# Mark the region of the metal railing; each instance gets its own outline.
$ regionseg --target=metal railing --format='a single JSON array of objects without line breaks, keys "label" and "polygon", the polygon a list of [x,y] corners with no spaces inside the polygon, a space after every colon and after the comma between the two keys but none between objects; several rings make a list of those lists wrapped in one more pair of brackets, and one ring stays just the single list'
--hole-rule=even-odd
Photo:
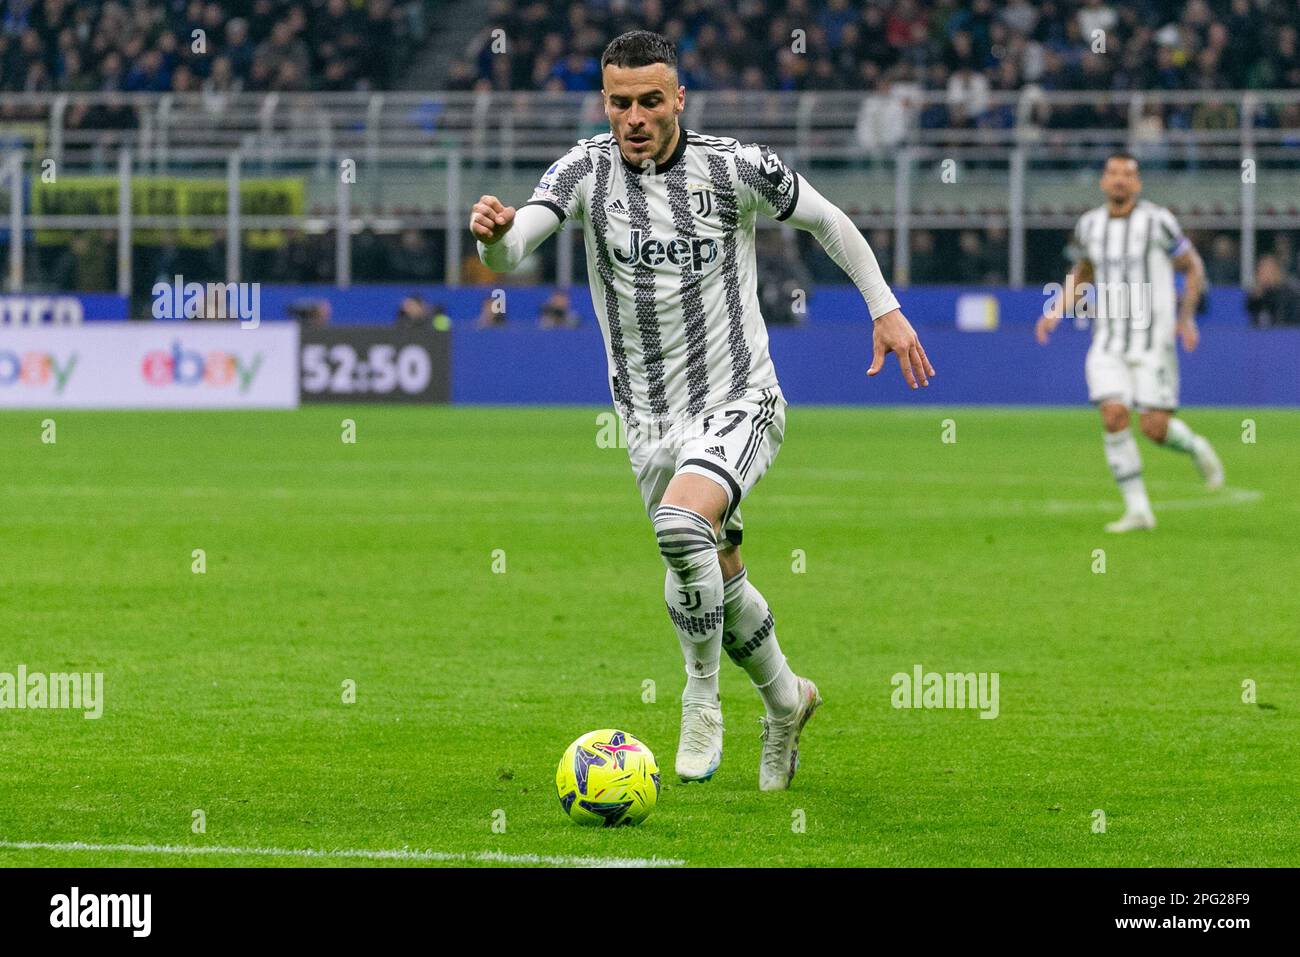
[{"label": "metal railing", "polygon": [[[608,129],[597,93],[388,93],[364,94],[71,94],[6,96],[0,125],[11,237],[30,229],[115,229],[118,291],[130,294],[133,231],[175,227],[175,218],[133,212],[129,200],[135,176],[181,175],[225,180],[226,208],[222,215],[185,217],[185,226],[237,236],[248,229],[307,229],[334,233],[336,283],[351,282],[351,236],[361,230],[444,229],[444,268],[447,284],[459,284],[461,258],[471,241],[464,226],[469,200],[484,191],[521,201],[544,168],[582,137]],[[1109,149],[1127,147],[1151,163],[1161,202],[1176,208],[1185,228],[1239,231],[1242,285],[1252,283],[1258,229],[1300,229],[1300,91],[1094,93],[1045,93],[1031,87],[1013,94],[991,93],[978,105],[981,117],[1001,113],[1005,126],[929,128],[936,106],[974,109],[941,93],[903,90],[886,96],[851,93],[688,93],[685,126],[770,144],[863,227],[893,232],[893,282],[908,284],[911,233],[917,229],[1005,228],[1008,234],[1007,276],[1014,287],[1025,282],[1026,233],[1036,229],[1068,229],[1082,210],[1097,204],[1094,169]],[[118,177],[118,205],[113,215],[32,215],[23,205],[25,182],[36,182],[47,159],[64,175],[95,173]],[[242,180],[287,171],[309,178],[307,208],[298,216],[250,216],[238,209]],[[1156,133],[1150,118],[1198,107],[1235,111],[1235,128],[1179,129]],[[1108,127],[1062,128],[1060,112],[1086,105],[1124,123]],[[573,282],[573,230],[561,232],[555,279],[561,286]],[[10,243],[6,285],[13,291],[24,288],[24,243]],[[968,171],[959,190],[940,190],[937,169],[948,160]],[[240,280],[240,244],[226,243],[226,280]],[[100,108],[98,123],[116,114],[119,128],[85,128],[89,108]],[[882,110],[889,114],[885,139],[875,135]],[[338,173],[347,163],[359,172],[356,183]]]},{"label": "metal railing", "polygon": [[[7,94],[1,124],[20,122],[37,126],[24,145],[59,161],[93,161],[95,153],[125,145],[152,164],[165,170],[175,149],[241,152],[271,160],[284,151],[331,155],[339,151],[372,159],[388,148],[427,146],[459,149],[469,163],[537,162],[569,148],[576,138],[605,129],[600,93],[486,92],[59,94]],[[1064,152],[1105,144],[1141,145],[1155,135],[1166,145],[1295,146],[1300,135],[1300,91],[1044,91],[1034,86],[955,99],[945,92],[899,87],[888,93],[687,91],[685,126],[829,159],[848,159],[910,145],[955,145],[1002,147],[1039,143]],[[1152,125],[1167,114],[1200,108],[1214,111],[1214,128],[1197,128],[1190,113],[1187,128]],[[973,118],[969,124],[929,126],[926,112],[940,106]],[[1094,111],[1088,125],[1072,128],[1068,111],[1079,107]],[[872,129],[872,120],[888,116],[888,130]]]}]

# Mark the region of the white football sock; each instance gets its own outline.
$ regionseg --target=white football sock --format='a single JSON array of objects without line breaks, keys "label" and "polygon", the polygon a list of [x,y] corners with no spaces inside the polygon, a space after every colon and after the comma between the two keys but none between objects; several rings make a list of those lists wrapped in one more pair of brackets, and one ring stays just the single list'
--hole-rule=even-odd
[{"label": "white football sock", "polygon": [[766,601],[758,590],[748,582],[744,568],[724,584],[725,617],[723,646],[730,658],[744,669],[759,693],[769,714],[779,717],[793,712],[799,704],[797,680],[780,648],[775,632],[773,617]]},{"label": "white football sock", "polygon": [[1150,512],[1151,507],[1142,477],[1140,455],[1136,441],[1128,429],[1118,432],[1105,434],[1105,450],[1107,462],[1124,497],[1127,513]]},{"label": "white football sock", "polygon": [[688,678],[682,702],[716,706],[719,700],[718,678],[723,626],[723,577],[718,558],[716,535],[707,519],[691,510],[662,504],[655,512],[654,527],[667,570],[665,582],[665,600],[682,648]]},{"label": "white football sock", "polygon": [[1197,437],[1187,424],[1178,418],[1174,417],[1169,420],[1164,446],[1173,450],[1185,453],[1190,455],[1195,453],[1195,444]]}]

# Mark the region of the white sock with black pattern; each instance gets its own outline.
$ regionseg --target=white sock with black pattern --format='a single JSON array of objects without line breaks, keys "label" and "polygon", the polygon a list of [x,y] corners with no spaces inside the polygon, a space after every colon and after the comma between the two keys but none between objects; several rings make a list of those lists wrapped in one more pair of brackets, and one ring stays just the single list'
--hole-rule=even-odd
[{"label": "white sock with black pattern", "polygon": [[665,602],[679,638],[686,666],[687,683],[682,702],[717,706],[719,699],[718,685],[723,627],[723,577],[718,558],[716,534],[706,518],[691,510],[662,504],[656,511],[653,520],[661,554],[667,567],[665,583]]},{"label": "white sock with black pattern", "polygon": [[1126,429],[1119,432],[1105,434],[1105,451],[1108,464],[1123,495],[1127,513],[1148,513],[1152,511],[1143,480],[1141,459],[1137,444],[1131,432]]},{"label": "white sock with black pattern", "polygon": [[725,623],[722,646],[732,660],[744,669],[761,697],[769,715],[784,716],[794,711],[799,704],[797,679],[789,666],[777,640],[773,616],[764,597],[747,579],[747,571],[743,568],[724,584]]},{"label": "white sock with black pattern", "polygon": [[1195,455],[1197,436],[1187,424],[1177,417],[1173,417],[1169,419],[1165,440],[1163,444],[1167,448],[1190,455]]}]

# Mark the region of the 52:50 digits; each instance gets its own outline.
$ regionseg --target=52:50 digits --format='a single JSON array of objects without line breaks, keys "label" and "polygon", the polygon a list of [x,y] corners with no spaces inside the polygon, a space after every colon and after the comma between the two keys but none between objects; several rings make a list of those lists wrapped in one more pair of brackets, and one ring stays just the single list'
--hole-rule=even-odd
[{"label": "52:50 digits", "polygon": [[422,393],[430,384],[433,363],[423,346],[409,344],[400,348],[387,344],[370,345],[363,360],[351,344],[339,343],[333,345],[308,344],[303,347],[301,357],[303,390],[312,393],[330,392],[344,394],[358,392],[390,393],[397,389],[408,394]]}]

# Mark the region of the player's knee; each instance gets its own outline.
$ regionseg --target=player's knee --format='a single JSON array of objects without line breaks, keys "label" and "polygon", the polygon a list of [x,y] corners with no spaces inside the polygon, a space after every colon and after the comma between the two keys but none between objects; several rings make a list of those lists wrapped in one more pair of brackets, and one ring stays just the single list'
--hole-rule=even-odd
[{"label": "player's knee", "polygon": [[684,576],[689,576],[692,570],[704,564],[716,554],[717,540],[712,524],[702,515],[689,509],[671,505],[660,505],[654,514],[653,523],[661,554],[668,568]]},{"label": "player's knee", "polygon": [[1127,408],[1113,404],[1107,404],[1101,408],[1101,414],[1105,430],[1112,433],[1122,431],[1128,428],[1130,423],[1130,417]]},{"label": "player's knee", "polygon": [[741,557],[739,547],[734,544],[730,544],[718,551],[718,557],[724,580],[730,580],[744,568],[744,563]]},{"label": "player's knee", "polygon": [[1162,416],[1143,415],[1140,424],[1143,434],[1152,441],[1162,445],[1166,440],[1168,429],[1168,417]]}]

